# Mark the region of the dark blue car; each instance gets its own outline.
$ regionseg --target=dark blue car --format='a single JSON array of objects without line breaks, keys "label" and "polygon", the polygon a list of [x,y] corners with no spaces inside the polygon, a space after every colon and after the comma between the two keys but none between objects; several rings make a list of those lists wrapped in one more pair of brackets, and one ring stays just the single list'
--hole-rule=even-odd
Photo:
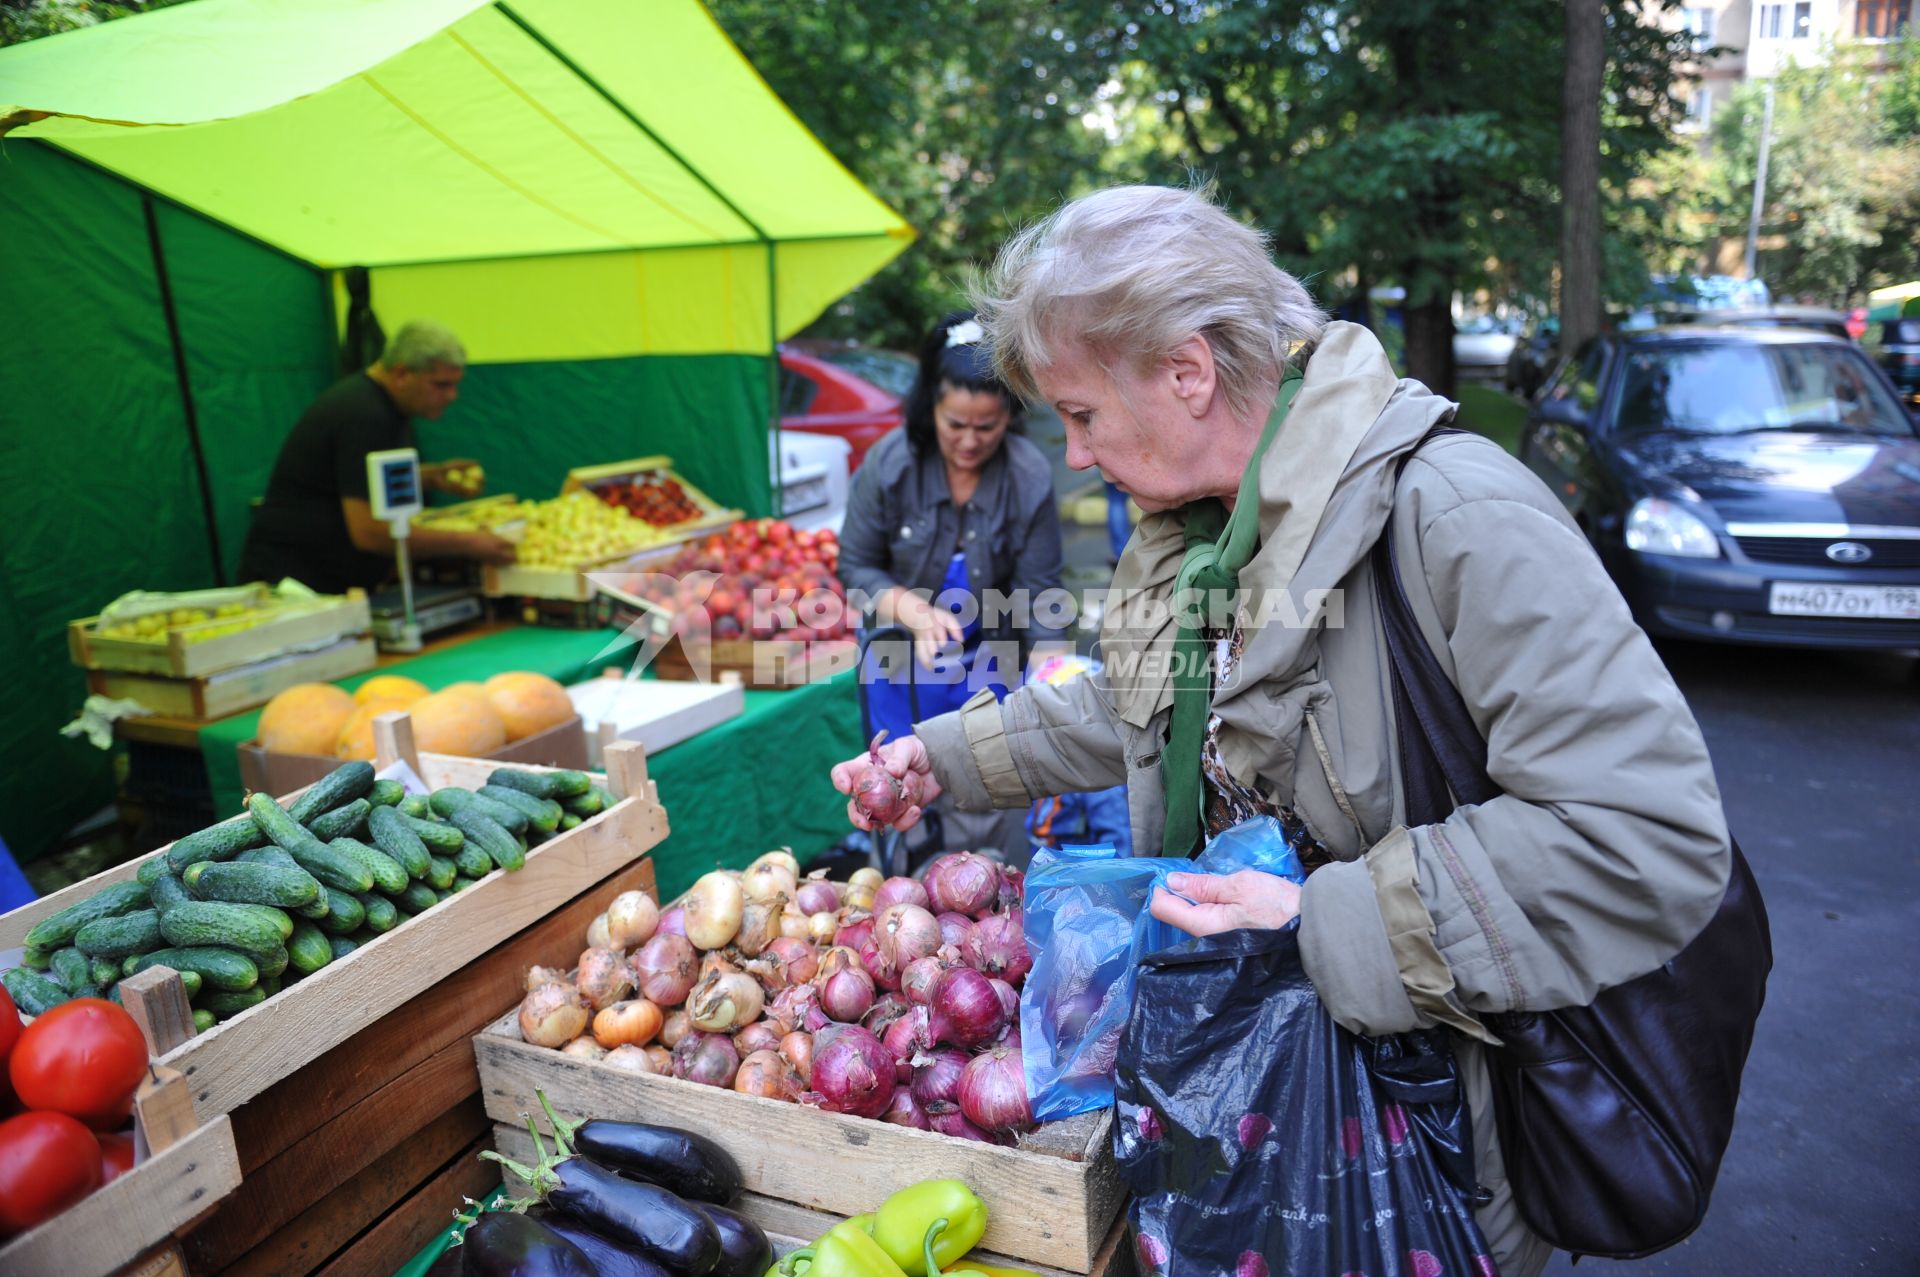
[{"label": "dark blue car", "polygon": [[1920,648],[1920,432],[1885,376],[1853,343],[1814,332],[1690,327],[1611,334],[1593,341],[1564,363],[1531,407],[1521,444],[1521,459],[1553,488],[1592,540],[1644,627],[1653,634],[1736,642],[1871,648]]}]

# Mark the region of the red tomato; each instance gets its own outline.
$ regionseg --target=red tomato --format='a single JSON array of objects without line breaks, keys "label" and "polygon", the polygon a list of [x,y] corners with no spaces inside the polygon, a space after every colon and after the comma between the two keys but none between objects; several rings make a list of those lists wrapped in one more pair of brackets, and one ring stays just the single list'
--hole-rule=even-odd
[{"label": "red tomato", "polygon": [[102,1152],[91,1131],[73,1118],[60,1113],[30,1111],[0,1123],[0,1234],[22,1233],[69,1207],[101,1185]]},{"label": "red tomato", "polygon": [[0,985],[0,1116],[10,1115],[17,1107],[7,1072],[7,1065],[10,1054],[22,1031],[23,1027],[16,1006],[4,987]]},{"label": "red tomato", "polygon": [[102,1185],[110,1183],[116,1178],[132,1169],[135,1162],[135,1142],[132,1134],[98,1132],[96,1137],[102,1156]]},{"label": "red tomato", "polygon": [[16,1093],[27,1108],[68,1114],[100,1129],[114,1129],[124,1123],[131,1110],[133,1092],[146,1072],[147,1041],[124,1009],[102,999],[82,998],[63,1003],[37,1019],[23,1031],[9,1062],[9,1073]]}]

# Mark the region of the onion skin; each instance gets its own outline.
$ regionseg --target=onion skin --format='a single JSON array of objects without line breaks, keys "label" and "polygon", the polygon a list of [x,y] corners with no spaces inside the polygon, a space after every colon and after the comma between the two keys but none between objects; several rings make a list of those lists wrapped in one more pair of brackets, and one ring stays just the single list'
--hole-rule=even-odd
[{"label": "onion skin", "polygon": [[677,1006],[684,1002],[697,980],[697,952],[686,937],[667,932],[658,932],[630,960],[638,993],[661,1007]]},{"label": "onion skin", "polygon": [[817,1027],[811,1021],[816,1017],[823,1021],[827,1018],[819,1005],[819,990],[815,984],[791,986],[777,995],[766,1012],[769,1021],[784,1034],[799,1031],[812,1032]]},{"label": "onion skin", "polygon": [[1010,913],[989,915],[975,926],[964,951],[968,964],[987,975],[1001,978],[1018,988],[1031,968],[1032,959],[1025,942],[1023,916],[1018,910]]},{"label": "onion skin", "polygon": [[689,1033],[672,1052],[673,1075],[681,1079],[724,1089],[731,1086],[740,1061],[738,1054],[729,1038],[723,1034],[695,1032]]},{"label": "onion skin", "polygon": [[1001,979],[990,979],[990,984],[999,998],[1008,1020],[1016,1037],[1018,1032],[1019,1004],[1019,995],[1012,985]]},{"label": "onion skin", "polygon": [[889,992],[898,991],[901,972],[879,953],[877,938],[870,938],[860,947],[859,954],[861,965],[872,977],[878,987]]},{"label": "onion skin", "polygon": [[699,878],[682,902],[686,935],[696,948],[710,951],[722,948],[731,942],[739,932],[745,904],[744,894],[737,878],[724,871],[714,871]]},{"label": "onion skin", "polygon": [[923,1130],[930,1130],[931,1126],[927,1116],[910,1090],[901,1086],[895,1092],[887,1110],[882,1114],[879,1120]]},{"label": "onion skin", "polygon": [[972,852],[959,852],[940,857],[930,864],[925,874],[925,882],[935,912],[954,912],[971,916],[992,904],[997,897],[1001,879],[998,864]]},{"label": "onion skin", "polygon": [[996,1143],[992,1135],[970,1122],[955,1102],[936,1102],[923,1106],[932,1130],[954,1137],[985,1143]]},{"label": "onion skin", "polygon": [[973,1058],[962,1072],[957,1093],[957,1102],[967,1120],[990,1132],[1008,1134],[1028,1130],[1034,1123],[1026,1090],[1020,1049],[999,1045]]},{"label": "onion skin", "polygon": [[893,905],[901,903],[913,904],[924,909],[929,905],[929,895],[923,884],[910,877],[898,876],[886,879],[876,891],[874,909],[877,915]]},{"label": "onion skin", "polygon": [[656,1037],[665,1018],[658,1006],[644,999],[621,1001],[599,1011],[593,1021],[592,1033],[595,1040],[609,1051],[625,1046],[643,1047]]},{"label": "onion skin", "polygon": [[581,955],[577,986],[583,998],[597,1012],[625,999],[632,990],[632,975],[622,955],[617,949],[588,949]]},{"label": "onion skin", "polygon": [[814,1042],[812,1035],[804,1031],[798,1030],[784,1035],[780,1040],[778,1053],[800,1078],[803,1083],[810,1084],[811,1079]]},{"label": "onion skin", "polygon": [[733,1038],[736,1049],[744,1058],[757,1051],[778,1049],[782,1035],[778,1027],[769,1021],[761,1020],[747,1025],[734,1034]]},{"label": "onion skin", "polygon": [[645,1048],[633,1045],[620,1045],[610,1050],[600,1062],[608,1066],[637,1074],[651,1074],[656,1071],[653,1060]]},{"label": "onion skin", "polygon": [[608,916],[603,912],[590,923],[586,937],[587,948],[607,948],[612,946],[610,923]]},{"label": "onion skin", "polygon": [[764,993],[759,983],[750,975],[737,971],[716,971],[700,982],[689,996],[686,1008],[694,1028],[713,1033],[729,1033],[758,1019],[764,1006]]},{"label": "onion skin", "polygon": [[802,1096],[803,1101],[827,1110],[865,1117],[879,1117],[890,1105],[894,1090],[894,1062],[884,1045],[873,1034],[855,1026],[846,1026],[826,1046],[816,1049],[811,1082],[814,1089]]},{"label": "onion skin", "polygon": [[864,970],[849,967],[822,978],[820,985],[820,1007],[831,1019],[850,1024],[858,1023],[872,1007],[875,999],[874,981]]},{"label": "onion skin", "polygon": [[736,1092],[771,1099],[790,1102],[797,1098],[800,1090],[798,1080],[778,1053],[772,1050],[761,1050],[751,1054],[741,1061],[731,1085]]},{"label": "onion skin", "polygon": [[894,1021],[908,1014],[914,1007],[899,993],[887,993],[878,997],[861,1023],[872,1032],[884,1038],[885,1031]]},{"label": "onion skin", "polygon": [[624,950],[631,950],[647,943],[657,929],[660,915],[658,904],[643,891],[635,890],[621,893],[610,904],[605,916],[608,922],[612,947]]},{"label": "onion skin", "polygon": [[531,991],[524,998],[518,1011],[518,1023],[524,1040],[534,1045],[557,1049],[578,1038],[587,1028],[591,1014],[577,991],[570,986],[549,983]]},{"label": "onion skin", "polygon": [[530,992],[546,984],[572,985],[572,979],[568,972],[560,969],[535,965],[529,968],[525,983],[525,991]]},{"label": "onion skin", "polygon": [[662,913],[657,931],[685,936],[685,926],[684,909],[677,905]]},{"label": "onion skin", "polygon": [[825,913],[831,914],[837,911],[841,903],[841,893],[838,886],[823,879],[810,879],[799,885],[795,895],[795,902],[798,909],[809,916]]},{"label": "onion skin", "polygon": [[560,1050],[562,1054],[576,1058],[597,1061],[603,1059],[609,1053],[589,1035],[582,1035],[565,1044]]},{"label": "onion skin", "polygon": [[748,903],[743,910],[738,930],[733,942],[743,955],[750,958],[759,956],[779,934],[778,922],[785,897],[777,897],[773,902]]},{"label": "onion skin", "polygon": [[963,953],[974,926],[974,920],[963,914],[948,912],[943,912],[936,915],[941,927],[942,937],[941,944],[943,948],[950,946]]},{"label": "onion skin", "polygon": [[671,1053],[667,1048],[656,1043],[643,1049],[652,1065],[652,1072],[664,1076],[672,1076],[672,1060]]},{"label": "onion skin", "polygon": [[931,1040],[968,1049],[994,1040],[1007,1025],[1006,1013],[986,976],[964,965],[947,970],[934,986],[929,1003]]},{"label": "onion skin", "polygon": [[841,970],[854,969],[865,971],[865,965],[856,951],[843,946],[828,947],[819,957],[819,970],[816,976],[816,983]]},{"label": "onion skin", "polygon": [[896,1062],[895,1082],[903,1087],[911,1082],[913,1075],[912,1060],[926,1030],[927,1011],[923,1008],[915,1008],[912,1013],[899,1017],[890,1024],[882,1036],[882,1042]]},{"label": "onion skin", "polygon": [[673,1050],[688,1036],[695,1031],[689,1015],[683,1007],[667,1013],[658,1037],[660,1041],[666,1049]]},{"label": "onion skin", "polygon": [[783,936],[777,938],[768,945],[767,953],[779,959],[785,967],[787,981],[792,984],[805,984],[811,982],[819,972],[819,955],[817,949],[806,940]]},{"label": "onion skin", "polygon": [[965,1052],[952,1048],[941,1048],[913,1057],[914,1070],[911,1088],[917,1100],[924,1106],[939,1102],[956,1104],[960,1077],[970,1058]]},{"label": "onion skin", "polygon": [[1025,871],[1002,865],[1000,869],[1000,884],[995,907],[1002,911],[1009,912],[1023,907],[1023,900]]}]

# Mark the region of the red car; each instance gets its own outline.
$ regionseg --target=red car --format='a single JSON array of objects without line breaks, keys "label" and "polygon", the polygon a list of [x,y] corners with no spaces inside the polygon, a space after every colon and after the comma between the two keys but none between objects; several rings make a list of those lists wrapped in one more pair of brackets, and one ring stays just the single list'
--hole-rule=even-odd
[{"label": "red car", "polygon": [[913,357],[892,351],[848,343],[797,341],[780,346],[780,389],[781,429],[820,434],[845,439],[850,445],[849,470],[857,469],[868,449],[903,422],[903,402],[918,371]]}]

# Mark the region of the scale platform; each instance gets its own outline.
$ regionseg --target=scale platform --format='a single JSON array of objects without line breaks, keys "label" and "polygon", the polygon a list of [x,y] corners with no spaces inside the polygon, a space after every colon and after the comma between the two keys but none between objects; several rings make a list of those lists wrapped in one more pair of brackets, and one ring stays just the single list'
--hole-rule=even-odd
[{"label": "scale platform", "polygon": [[[419,634],[425,636],[448,630],[481,618],[484,614],[484,602],[474,587],[417,585],[414,590],[415,615]],[[372,594],[369,599],[372,632],[379,646],[384,649],[403,641],[404,609],[401,591],[391,590]]]}]

